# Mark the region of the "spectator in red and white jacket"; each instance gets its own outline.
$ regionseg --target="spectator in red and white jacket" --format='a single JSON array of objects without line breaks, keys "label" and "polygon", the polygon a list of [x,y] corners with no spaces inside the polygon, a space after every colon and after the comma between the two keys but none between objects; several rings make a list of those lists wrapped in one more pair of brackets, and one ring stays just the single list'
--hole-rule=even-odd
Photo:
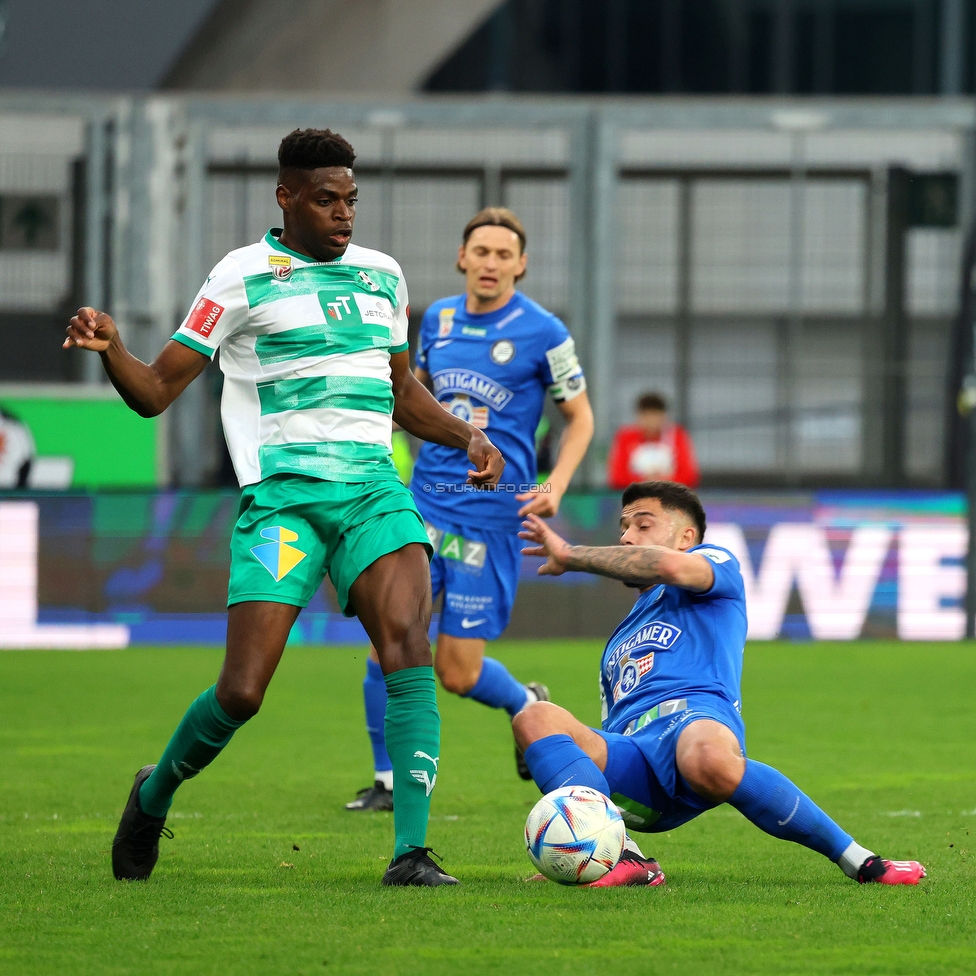
[{"label": "spectator in red and white jacket", "polygon": [[614,437],[608,460],[608,483],[610,488],[621,491],[631,483],[652,480],[670,480],[695,488],[700,483],[699,470],[690,436],[682,426],[669,420],[666,401],[660,394],[649,392],[640,396],[636,405],[636,423],[619,428]]}]

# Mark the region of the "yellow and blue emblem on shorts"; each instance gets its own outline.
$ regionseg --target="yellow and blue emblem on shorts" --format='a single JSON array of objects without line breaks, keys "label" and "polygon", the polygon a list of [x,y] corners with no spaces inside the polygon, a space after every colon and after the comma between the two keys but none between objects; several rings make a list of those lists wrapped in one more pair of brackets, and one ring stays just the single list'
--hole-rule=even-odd
[{"label": "yellow and blue emblem on shorts", "polygon": [[273,526],[260,531],[261,537],[272,541],[254,546],[250,550],[253,554],[271,574],[277,583],[281,580],[305,558],[307,554],[287,543],[298,541],[299,534],[283,526]]}]

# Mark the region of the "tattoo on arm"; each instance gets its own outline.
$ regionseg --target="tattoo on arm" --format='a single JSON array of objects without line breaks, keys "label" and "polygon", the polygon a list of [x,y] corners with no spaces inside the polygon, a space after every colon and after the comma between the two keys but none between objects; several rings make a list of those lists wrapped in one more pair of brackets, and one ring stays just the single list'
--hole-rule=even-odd
[{"label": "tattoo on arm", "polygon": [[568,570],[589,572],[636,585],[649,585],[666,582],[660,575],[660,565],[664,556],[673,555],[672,550],[659,546],[611,546],[605,547],[571,546],[566,564]]}]

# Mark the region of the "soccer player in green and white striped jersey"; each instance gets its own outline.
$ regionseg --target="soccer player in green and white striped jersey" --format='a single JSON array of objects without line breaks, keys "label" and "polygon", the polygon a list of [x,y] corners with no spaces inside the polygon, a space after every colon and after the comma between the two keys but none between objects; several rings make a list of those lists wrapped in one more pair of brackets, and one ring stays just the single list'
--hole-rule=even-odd
[{"label": "soccer player in green and white striped jersey", "polygon": [[396,844],[384,884],[425,886],[457,883],[428,856],[425,842],[429,805],[439,760],[439,720],[427,633],[431,610],[428,538],[412,497],[399,478],[391,458],[392,422],[420,438],[467,450],[472,484],[496,484],[505,462],[483,432],[445,411],[409,370],[407,346],[408,298],[401,270],[390,256],[350,244],[356,204],[352,146],[330,130],[295,130],[280,143],[277,200],[283,212],[284,230],[271,229],[262,241],[229,253],[212,271],[179,329],[152,364],[143,364],[125,350],[111,316],[85,307],[71,320],[65,344],[99,352],[110,379],[131,408],[144,417],[159,414],[200,374],[218,349],[225,379],[221,409],[225,437],[242,489],[239,517],[232,534],[226,657],[217,683],[193,702],[159,760],[138,772],[113,845],[113,871],[119,880],[148,878],[158,858],[158,842],[176,788],[213,761],[239,727],[258,711],[294,621],[328,572],[344,613],[358,616],[378,653],[389,692],[385,734],[394,769]]}]

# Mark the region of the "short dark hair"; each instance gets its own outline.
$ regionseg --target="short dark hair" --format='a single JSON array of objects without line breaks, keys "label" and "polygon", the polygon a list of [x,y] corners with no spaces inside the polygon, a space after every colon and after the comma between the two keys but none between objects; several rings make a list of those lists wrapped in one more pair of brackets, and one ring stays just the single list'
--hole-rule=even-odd
[{"label": "short dark hair", "polygon": [[[485,226],[498,226],[506,228],[515,233],[520,243],[520,254],[525,252],[527,240],[525,228],[521,221],[515,213],[507,208],[501,207],[485,207],[470,220],[465,226],[462,233],[462,241],[465,246],[471,235],[477,228]],[[456,266],[458,271],[462,271],[459,262]],[[524,276],[524,272],[515,279],[519,280]]]},{"label": "short dark hair", "polygon": [[309,170],[325,167],[343,167],[352,168],[356,155],[352,145],[340,135],[328,129],[295,129],[283,138],[278,148],[278,160],[280,170],[294,169]]},{"label": "short dark hair", "polygon": [[670,481],[644,481],[630,484],[623,492],[621,502],[624,508],[643,498],[655,498],[659,500],[662,508],[669,511],[679,511],[688,516],[698,529],[698,543],[703,541],[706,529],[706,513],[697,495],[684,485]]},{"label": "short dark hair", "polygon": [[645,392],[638,397],[635,408],[639,411],[648,411],[655,410],[667,412],[667,401],[661,394],[654,392]]}]

